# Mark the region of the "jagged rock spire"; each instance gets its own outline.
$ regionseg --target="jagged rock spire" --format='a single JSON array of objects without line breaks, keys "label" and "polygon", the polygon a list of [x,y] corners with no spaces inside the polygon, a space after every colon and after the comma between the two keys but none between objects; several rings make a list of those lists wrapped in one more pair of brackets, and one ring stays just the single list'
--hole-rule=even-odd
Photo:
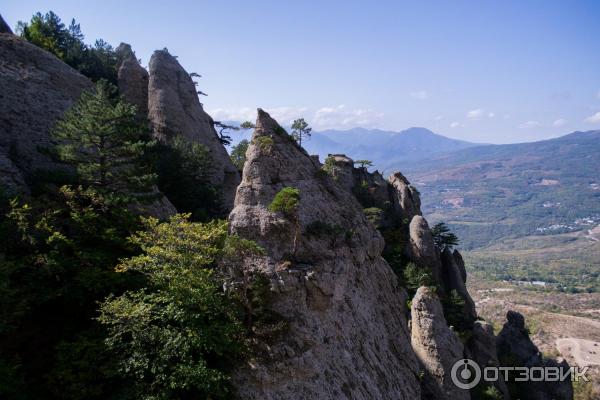
[{"label": "jagged rock spire", "polygon": [[173,56],[165,49],[153,52],[149,65],[149,77],[148,100],[149,118],[154,135],[158,140],[169,141],[178,134],[190,141],[204,145],[208,150],[212,158],[213,164],[212,183],[222,187],[224,201],[224,208],[229,211],[232,207],[235,191],[240,179],[238,170],[231,161],[224,147],[219,140],[212,119],[204,110],[199,101],[196,88],[190,76]]},{"label": "jagged rock spire", "polygon": [[0,14],[0,33],[11,34],[13,33],[10,27],[9,26],[4,20]]},{"label": "jagged rock spire", "polygon": [[[381,236],[367,221],[358,202],[331,178],[319,172],[320,164],[312,158],[264,111],[258,110],[255,132],[247,153],[242,182],[238,188],[234,208],[230,215],[231,232],[254,240],[266,250],[268,256],[245,266],[263,271],[271,278],[273,297],[270,307],[288,323],[288,329],[278,341],[271,345],[267,354],[236,372],[233,381],[242,399],[295,399],[299,397],[319,399],[414,399],[420,396],[416,361],[412,352],[404,312],[406,297],[391,269],[381,257],[383,242]],[[270,211],[269,206],[277,193],[284,187],[294,187],[300,190],[300,202],[294,217]],[[292,243],[296,232],[299,236],[295,252]]]},{"label": "jagged rock spire", "polygon": [[411,325],[411,341],[412,347],[424,371],[424,375],[421,384],[423,392],[423,398],[435,400],[443,400],[450,399],[455,400],[470,399],[469,391],[461,389],[453,384],[450,374],[453,365],[463,358],[463,345],[458,337],[447,325],[443,312],[442,306],[438,298],[431,288],[421,286],[412,300],[411,311],[412,318]]},{"label": "jagged rock spire", "polygon": [[116,49],[118,61],[118,84],[120,94],[130,103],[136,106],[139,115],[145,120],[148,113],[148,88],[149,74],[140,64],[133,51],[130,45],[122,42]]}]

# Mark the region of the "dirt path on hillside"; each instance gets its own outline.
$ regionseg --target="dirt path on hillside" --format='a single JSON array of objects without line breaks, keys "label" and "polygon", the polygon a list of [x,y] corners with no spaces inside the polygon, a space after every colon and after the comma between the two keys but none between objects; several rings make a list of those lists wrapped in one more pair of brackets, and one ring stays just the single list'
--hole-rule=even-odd
[{"label": "dirt path on hillside", "polygon": [[598,342],[583,339],[573,338],[556,339],[556,346],[562,355],[569,355],[579,367],[582,367],[596,365],[600,365],[600,343]]}]

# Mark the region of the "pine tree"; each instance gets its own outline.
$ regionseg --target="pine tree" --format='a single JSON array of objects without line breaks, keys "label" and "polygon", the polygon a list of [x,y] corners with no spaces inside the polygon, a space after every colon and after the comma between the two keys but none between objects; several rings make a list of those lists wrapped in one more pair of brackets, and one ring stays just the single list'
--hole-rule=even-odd
[{"label": "pine tree", "polygon": [[311,135],[312,128],[310,128],[308,123],[303,119],[305,118],[301,118],[293,121],[292,127],[292,137],[297,141],[300,146],[302,145],[302,138],[309,138]]},{"label": "pine tree", "polygon": [[61,160],[75,166],[81,184],[102,194],[131,199],[141,199],[148,195],[151,190],[156,175],[148,172],[148,168],[143,158],[144,152],[155,144],[147,136],[137,119],[135,107],[116,96],[117,88],[105,81],[99,81],[94,91],[85,91],[78,102],[66,112],[63,119],[59,121],[53,133],[54,139],[58,142],[56,149]]}]

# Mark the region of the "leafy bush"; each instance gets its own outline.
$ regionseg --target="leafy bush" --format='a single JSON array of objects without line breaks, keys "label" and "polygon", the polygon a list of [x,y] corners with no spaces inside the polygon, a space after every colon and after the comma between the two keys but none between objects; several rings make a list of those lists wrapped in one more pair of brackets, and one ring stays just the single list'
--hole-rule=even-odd
[{"label": "leafy bush", "polygon": [[269,206],[268,210],[272,212],[282,212],[285,216],[290,217],[295,215],[299,206],[300,197],[300,193],[299,189],[291,187],[285,187],[278,192]]},{"label": "leafy bush", "polygon": [[407,263],[402,272],[402,279],[404,286],[409,294],[409,297],[412,298],[416,292],[419,287],[424,286],[430,286],[434,285],[434,282],[430,271],[429,271],[424,267],[422,267],[412,262]]},{"label": "leafy bush", "polygon": [[274,142],[272,138],[268,136],[260,136],[253,139],[253,140],[260,150],[265,152],[269,152],[273,146]]},{"label": "leafy bush", "polygon": [[141,255],[126,259],[119,264],[118,271],[135,271],[147,278],[147,288],[127,292],[120,296],[108,298],[102,305],[99,320],[110,332],[106,343],[119,358],[121,373],[131,377],[138,398],[151,399],[160,398],[228,398],[230,394],[228,373],[245,353],[242,324],[235,301],[222,290],[222,282],[215,270],[227,241],[227,225],[223,221],[200,224],[187,221],[186,216],[176,215],[164,224],[151,217],[144,220],[145,229],[130,238],[131,242],[142,249]]}]

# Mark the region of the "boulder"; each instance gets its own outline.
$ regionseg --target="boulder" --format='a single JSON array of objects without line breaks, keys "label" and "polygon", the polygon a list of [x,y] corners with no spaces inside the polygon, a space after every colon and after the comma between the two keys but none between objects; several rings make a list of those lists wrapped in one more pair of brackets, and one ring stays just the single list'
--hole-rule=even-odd
[{"label": "boulder", "polygon": [[451,371],[454,364],[463,358],[463,345],[458,337],[447,325],[443,312],[442,306],[437,296],[430,287],[420,287],[412,300],[411,313],[411,341],[412,347],[423,369],[423,377],[421,383],[423,395],[422,399],[441,400],[451,400],[470,399],[470,395],[468,390],[461,389],[454,385],[451,378]]},{"label": "boulder", "polygon": [[80,96],[83,90],[92,88],[91,81],[50,53],[14,35],[0,34],[0,122],[0,153],[2,157],[2,169],[13,171],[4,180],[11,181],[15,185],[20,186],[35,175],[37,170],[58,168],[42,150],[51,146],[51,132],[56,122],[64,113]]},{"label": "boulder", "polygon": [[[256,128],[248,150],[242,181],[237,190],[234,208],[229,217],[231,232],[255,241],[266,250],[267,256],[258,260],[249,260],[244,267],[261,271],[271,278],[272,301],[269,307],[287,323],[287,330],[258,357],[234,373],[233,382],[241,399],[304,399],[418,399],[420,395],[416,360],[411,349],[407,323],[404,314],[406,296],[389,266],[380,256],[384,245],[380,235],[367,221],[358,202],[335,180],[319,173],[320,164],[313,159],[264,111],[258,110]],[[299,205],[292,215],[268,210],[277,192],[286,187],[298,188],[300,193]]]},{"label": "boulder", "polygon": [[[496,345],[500,363],[504,366],[525,367],[558,367],[566,370],[570,367],[565,360],[544,359],[536,346],[530,339],[523,315],[510,309],[507,314],[507,321],[496,339]],[[573,400],[573,388],[570,379],[562,382],[535,382],[531,381],[523,382],[507,382],[511,390],[512,398],[526,397],[533,400]]]},{"label": "boulder", "polygon": [[148,92],[149,74],[140,64],[129,44],[121,43],[116,49],[118,61],[118,85],[120,94],[130,103],[136,106],[139,114],[144,120],[147,118],[148,110]]},{"label": "boulder", "polygon": [[215,185],[220,186],[223,192],[224,207],[227,211],[232,208],[236,188],[240,181],[238,169],[233,165],[225,148],[219,140],[217,133],[214,128],[214,121],[204,110],[199,100],[196,87],[191,77],[179,63],[175,57],[169,54],[167,50],[159,50],[152,55],[149,66],[148,109],[149,119],[154,136],[158,139],[167,142],[178,135],[192,142],[204,145],[212,157],[213,167],[211,182]]}]

